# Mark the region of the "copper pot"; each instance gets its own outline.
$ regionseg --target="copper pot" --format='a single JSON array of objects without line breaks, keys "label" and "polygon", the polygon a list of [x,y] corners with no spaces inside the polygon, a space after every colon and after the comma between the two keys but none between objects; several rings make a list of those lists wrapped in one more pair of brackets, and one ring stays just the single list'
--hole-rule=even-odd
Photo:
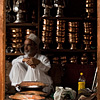
[{"label": "copper pot", "polygon": [[43,19],[43,23],[44,25],[48,25],[52,26],[53,24],[53,20]]},{"label": "copper pot", "polygon": [[48,31],[52,31],[53,29],[53,27],[51,26],[43,25],[43,30]]},{"label": "copper pot", "polygon": [[79,28],[70,27],[68,28],[69,32],[78,32],[79,30]]},{"label": "copper pot", "polygon": [[65,31],[56,31],[56,36],[64,37],[65,35]]},{"label": "copper pot", "polygon": [[86,12],[89,13],[94,13],[94,9],[92,8],[86,8]]},{"label": "copper pot", "polygon": [[65,37],[56,37],[56,42],[59,43],[59,42],[64,43],[65,41]]},{"label": "copper pot", "polygon": [[79,26],[79,22],[68,22],[68,26],[71,27],[78,27]]},{"label": "copper pot", "polygon": [[13,37],[12,42],[15,43],[22,42],[22,39],[14,39]]},{"label": "copper pot", "polygon": [[42,31],[42,35],[45,36],[50,36],[48,37],[52,36],[52,32],[48,31]]},{"label": "copper pot", "polygon": [[94,3],[87,3],[86,5],[87,9],[89,7],[94,7]]},{"label": "copper pot", "polygon": [[11,33],[12,37],[22,37],[22,33]]}]

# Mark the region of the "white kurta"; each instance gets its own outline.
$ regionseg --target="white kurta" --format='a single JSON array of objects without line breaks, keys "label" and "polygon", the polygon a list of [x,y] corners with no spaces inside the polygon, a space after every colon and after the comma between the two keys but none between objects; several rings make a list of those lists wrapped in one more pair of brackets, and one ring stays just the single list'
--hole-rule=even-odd
[{"label": "white kurta", "polygon": [[20,56],[13,60],[12,63],[12,68],[9,75],[11,83],[12,86],[16,86],[16,84],[19,84],[23,81],[39,81],[49,85],[49,88],[45,88],[45,90],[43,91],[47,92],[51,91],[49,89],[52,85],[52,81],[50,77],[50,76],[47,75],[48,70],[51,68],[50,62],[46,56],[39,54],[37,54],[33,57],[41,61],[35,68],[31,68],[27,63],[23,62],[22,63],[23,58],[26,58],[26,55]]}]

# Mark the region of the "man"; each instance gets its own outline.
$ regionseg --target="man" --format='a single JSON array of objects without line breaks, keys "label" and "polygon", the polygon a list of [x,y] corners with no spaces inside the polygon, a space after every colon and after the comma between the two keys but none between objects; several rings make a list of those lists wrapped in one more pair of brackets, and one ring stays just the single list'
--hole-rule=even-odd
[{"label": "man", "polygon": [[20,84],[23,81],[39,81],[49,85],[49,87],[45,87],[43,90],[43,91],[48,93],[49,94],[51,90],[52,86],[52,82],[51,78],[47,75],[48,70],[51,68],[50,63],[50,62],[47,57],[38,53],[40,40],[39,39],[35,34],[30,34],[27,38],[24,43],[24,51],[25,55],[20,56],[13,60],[12,63],[12,68],[9,75],[11,81],[11,85],[14,86],[16,86],[16,84]]}]

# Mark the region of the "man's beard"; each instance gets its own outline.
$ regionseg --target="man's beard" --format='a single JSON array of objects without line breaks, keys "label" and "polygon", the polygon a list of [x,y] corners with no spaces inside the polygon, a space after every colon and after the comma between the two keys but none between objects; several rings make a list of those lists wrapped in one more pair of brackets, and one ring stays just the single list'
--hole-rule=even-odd
[{"label": "man's beard", "polygon": [[29,52],[24,51],[24,54],[28,56],[30,56],[28,55],[32,52],[28,51]]}]

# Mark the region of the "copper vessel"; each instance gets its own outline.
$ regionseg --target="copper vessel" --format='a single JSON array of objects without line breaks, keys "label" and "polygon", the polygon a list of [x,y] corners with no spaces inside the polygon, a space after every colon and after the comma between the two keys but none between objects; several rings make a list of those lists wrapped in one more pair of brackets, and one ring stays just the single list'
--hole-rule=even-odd
[{"label": "copper vessel", "polygon": [[42,36],[48,36],[48,37],[52,36],[52,32],[50,31],[42,31]]},{"label": "copper vessel", "polygon": [[11,28],[11,34],[12,38],[11,36],[12,43],[11,43],[13,48],[15,49],[14,53],[21,53],[20,50],[19,50],[22,45],[23,40],[22,39],[22,33],[23,35],[22,30],[21,28]]},{"label": "copper vessel", "polygon": [[56,31],[56,36],[59,36],[62,37],[60,36],[64,37],[65,35],[65,31]]},{"label": "copper vessel", "polygon": [[53,21],[52,20],[44,19],[43,18],[43,23],[44,25],[48,25],[52,26],[53,25]]},{"label": "copper vessel", "polygon": [[51,26],[43,25],[43,30],[46,31],[52,31],[53,29],[53,27]]},{"label": "copper vessel", "polygon": [[68,22],[68,29],[69,35],[68,33],[69,41],[69,42],[71,45],[70,49],[73,50],[73,49],[77,49],[76,46],[76,45],[78,42],[78,38],[79,26],[79,22]]},{"label": "copper vessel", "polygon": [[50,17],[51,16],[50,13],[50,9],[53,7],[52,2],[53,4],[52,0],[42,0],[42,7],[44,7],[44,13],[42,17]]},{"label": "copper vessel", "polygon": [[72,56],[70,59],[70,63],[77,63],[77,57],[76,56]]},{"label": "copper vessel", "polygon": [[63,13],[63,9],[65,6],[65,1],[63,0],[54,0],[54,7],[57,7],[58,8],[57,11],[56,17],[60,17],[64,16]]},{"label": "copper vessel", "polygon": [[88,58],[86,54],[87,53],[84,53],[81,58],[81,64],[88,64]]}]

